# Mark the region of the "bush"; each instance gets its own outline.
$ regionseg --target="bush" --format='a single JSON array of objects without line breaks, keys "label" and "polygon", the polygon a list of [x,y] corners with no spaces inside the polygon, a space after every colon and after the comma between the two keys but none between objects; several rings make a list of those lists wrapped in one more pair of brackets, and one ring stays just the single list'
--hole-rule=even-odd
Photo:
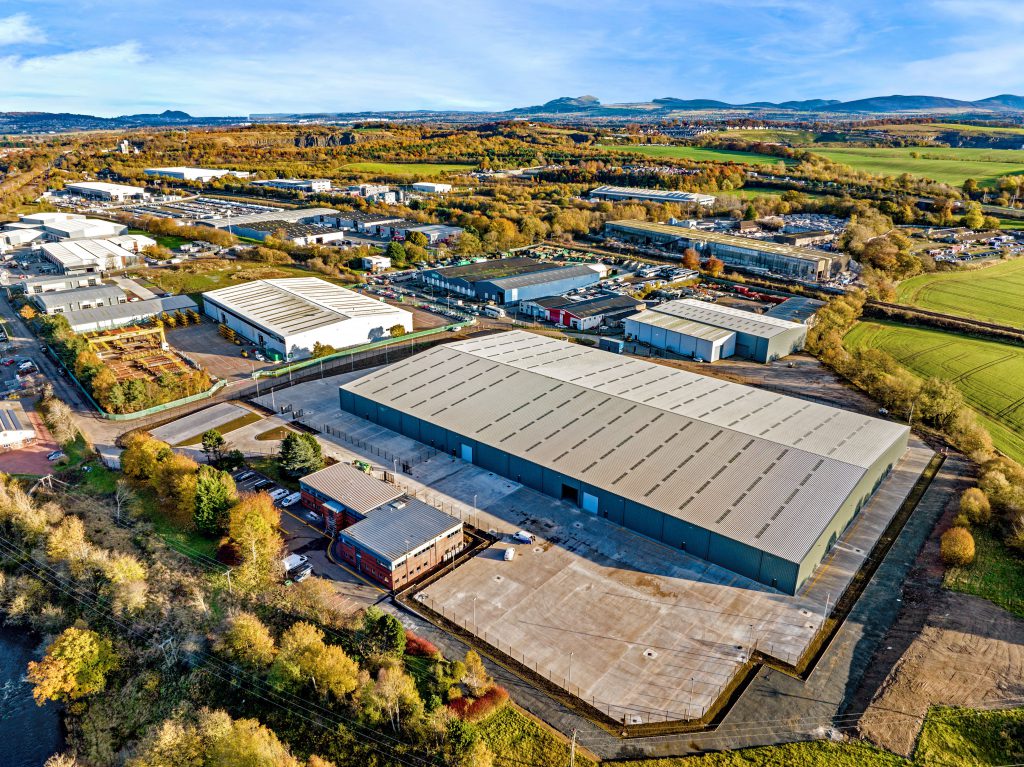
[{"label": "bush", "polygon": [[959,510],[973,524],[982,525],[986,524],[991,520],[992,512],[990,503],[988,498],[981,489],[975,487],[967,490],[961,495]]},{"label": "bush", "polygon": [[970,532],[965,527],[952,527],[942,534],[940,542],[940,554],[943,562],[948,566],[965,566],[971,564],[975,557],[975,542]]},{"label": "bush", "polygon": [[507,703],[509,696],[507,692],[503,687],[495,685],[476,699],[464,698],[458,698],[449,702],[449,707],[462,719],[469,722],[477,722],[483,720],[502,707]]},{"label": "bush", "polygon": [[428,640],[406,629],[406,640],[405,653],[412,656],[440,659],[441,654],[438,648]]}]

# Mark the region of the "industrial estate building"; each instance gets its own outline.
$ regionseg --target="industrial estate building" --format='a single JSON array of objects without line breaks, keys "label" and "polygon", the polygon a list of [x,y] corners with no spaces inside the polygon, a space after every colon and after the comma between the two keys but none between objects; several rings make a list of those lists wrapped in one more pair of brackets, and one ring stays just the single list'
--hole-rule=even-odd
[{"label": "industrial estate building", "polygon": [[713,231],[635,220],[608,221],[604,227],[605,236],[644,245],[654,245],[679,250],[693,248],[706,257],[714,256],[729,265],[757,273],[769,273],[809,280],[828,279],[842,261],[829,253]]},{"label": "industrial estate building", "polygon": [[240,178],[248,178],[249,172],[193,167],[174,166],[176,167],[165,167],[145,168],[144,173],[149,176],[170,178],[188,181],[199,181],[203,183],[208,183],[214,179],[229,175]]},{"label": "industrial estate building", "polygon": [[521,310],[560,325],[577,330],[588,330],[615,322],[626,316],[642,311],[646,305],[644,301],[627,295],[610,293],[592,298],[581,300],[574,300],[564,297],[548,297],[522,302]]},{"label": "industrial estate building", "polygon": [[120,304],[128,301],[127,296],[121,288],[115,285],[101,285],[51,292],[43,292],[33,295],[31,300],[39,309],[41,313],[49,315],[56,314],[64,314],[81,310]]},{"label": "industrial estate building", "polygon": [[398,588],[454,557],[463,548],[463,529],[461,521],[403,493],[393,485],[374,478],[349,464],[340,463],[309,475],[299,480],[303,506],[324,517],[327,530],[338,531],[335,545],[340,556],[353,567],[389,588]]},{"label": "industrial estate building", "polygon": [[143,187],[101,182],[72,182],[64,185],[66,191],[80,196],[108,201],[141,200],[149,197]]},{"label": "industrial estate building", "polygon": [[204,312],[239,335],[264,348],[272,359],[302,359],[310,356],[316,342],[339,349],[389,337],[391,327],[402,326],[406,332],[413,329],[412,314],[408,311],[315,278],[290,278],[259,280],[203,293]]},{"label": "industrial estate building", "polygon": [[805,297],[792,297],[766,311],[764,316],[768,316],[812,326],[817,312],[824,306],[825,302]]},{"label": "industrial estate building", "polygon": [[94,273],[85,273],[76,275],[59,275],[32,277],[21,280],[11,285],[27,295],[32,295],[40,293],[73,290],[79,288],[99,285],[103,283],[101,275]]},{"label": "industrial estate building", "polygon": [[[44,212],[19,215],[19,222],[4,224],[4,235],[21,235],[23,240],[18,244],[38,240],[52,242],[68,240],[109,238],[126,234],[129,229],[126,225],[101,219],[88,218],[84,215],[59,212]],[[31,239],[24,239],[27,233],[34,233]]]},{"label": "industrial estate building", "polygon": [[764,363],[770,362],[802,349],[806,340],[807,326],[799,323],[693,299],[682,299],[654,306],[641,314],[626,318],[624,322],[626,336],[656,348],[683,355],[698,357],[709,362],[734,355]]},{"label": "industrial estate building", "polygon": [[703,559],[792,595],[802,586],[907,447],[909,429],[902,425],[520,331],[515,331],[440,346],[340,386],[340,408],[456,456]]},{"label": "industrial estate building", "polygon": [[452,185],[444,183],[430,182],[416,182],[411,185],[411,190],[415,192],[431,194],[446,194],[452,191]]},{"label": "industrial estate building", "polygon": [[41,246],[42,255],[62,274],[69,275],[87,273],[100,273],[123,268],[128,265],[136,263],[142,258],[137,251],[122,247],[116,241],[109,239],[87,239],[45,244]]},{"label": "industrial estate building", "polygon": [[35,440],[36,432],[26,412],[19,401],[0,401],[0,450],[14,450],[26,446]]},{"label": "industrial estate building", "polygon": [[705,194],[679,191],[605,185],[595,188],[590,194],[591,200],[627,201],[647,201],[663,203],[696,204],[702,206],[710,206],[715,204],[716,200],[715,196]]},{"label": "industrial estate building", "polygon": [[264,186],[291,191],[296,191],[312,193],[326,192],[331,190],[331,181],[328,179],[273,179],[269,180],[262,180],[251,182],[255,185]]},{"label": "industrial estate building", "polygon": [[289,209],[277,209],[231,217],[208,219],[199,219],[196,223],[233,231],[236,227],[272,221],[296,224],[314,224],[333,225],[339,212],[334,208],[315,208]]},{"label": "industrial estate building", "polygon": [[314,244],[326,244],[345,239],[348,235],[347,231],[324,225],[294,223],[281,220],[269,220],[233,226],[231,231],[235,234],[263,241],[272,236],[289,242],[295,245],[302,246]]},{"label": "industrial estate building", "polygon": [[165,313],[172,314],[178,311],[198,310],[197,304],[188,295],[174,295],[118,304],[70,312],[64,315],[72,332],[81,333],[119,328],[155,318]]},{"label": "industrial estate building", "polygon": [[524,257],[510,258],[477,262],[457,267],[424,270],[419,275],[422,282],[437,289],[479,300],[503,305],[536,298],[561,294],[597,283],[608,270],[601,264],[580,264],[564,266]]}]

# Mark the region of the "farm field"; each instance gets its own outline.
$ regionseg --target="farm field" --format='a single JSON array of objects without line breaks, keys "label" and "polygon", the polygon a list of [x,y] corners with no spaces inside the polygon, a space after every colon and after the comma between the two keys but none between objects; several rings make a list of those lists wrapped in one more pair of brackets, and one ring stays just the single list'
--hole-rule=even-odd
[{"label": "farm field", "polygon": [[897,302],[946,313],[1001,324],[1024,327],[1024,257],[1000,262],[983,268],[952,272],[942,272],[916,276],[900,283],[897,290]]},{"label": "farm field", "polygon": [[990,528],[981,527],[972,530],[976,545],[976,559],[971,565],[964,567],[953,567],[947,570],[944,580],[944,586],[952,590],[976,595],[989,600],[1024,619],[1024,558],[1019,557],[1000,541]]},{"label": "farm field", "polygon": [[[834,161],[870,173],[891,176],[907,174],[959,186],[968,178],[973,178],[985,186],[994,186],[998,178],[1005,175],[1024,173],[1024,154],[1015,150],[999,150],[933,147],[878,148],[867,147],[851,147],[847,148],[813,149],[815,153]],[[910,153],[918,153],[919,157],[912,157]]]},{"label": "farm field", "polygon": [[384,175],[401,176],[425,176],[434,177],[452,173],[467,173],[476,166],[465,164],[413,163],[365,162],[356,162],[343,165],[341,169],[346,170]]},{"label": "farm field", "polygon": [[1019,384],[1024,378],[1024,347],[931,329],[883,322],[866,321],[858,323],[844,338],[847,348],[875,348],[889,353],[901,364],[920,377],[935,377],[953,381],[962,392],[967,403],[978,412],[981,422],[990,432],[997,448],[1017,461],[1024,461],[1024,392]]},{"label": "farm field", "polygon": [[938,123],[914,123],[899,125],[885,125],[886,132],[914,134],[918,133],[933,134],[948,131],[957,131],[967,133],[975,133],[1008,135],[1019,135],[1024,136],[1024,128],[1006,127],[936,122]]},{"label": "farm field", "polygon": [[627,152],[641,154],[654,158],[677,159],[686,159],[701,162],[728,162],[753,165],[767,164],[774,165],[780,165],[785,164],[782,158],[754,153],[702,147],[684,146],[634,145],[595,145],[595,149],[602,149],[617,152]]},{"label": "farm field", "polygon": [[713,134],[717,138],[767,142],[776,143],[786,143],[795,145],[808,144],[814,141],[818,134],[808,130],[778,129],[757,130],[753,129],[740,129],[719,131]]}]

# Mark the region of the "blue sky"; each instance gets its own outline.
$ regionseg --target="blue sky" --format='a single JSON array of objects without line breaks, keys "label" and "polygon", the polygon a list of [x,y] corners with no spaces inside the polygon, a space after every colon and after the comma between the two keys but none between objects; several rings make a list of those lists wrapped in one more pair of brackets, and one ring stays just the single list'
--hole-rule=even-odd
[{"label": "blue sky", "polygon": [[559,96],[593,94],[606,103],[647,100],[667,96],[741,101],[816,98],[848,99],[896,93],[975,99],[1008,92],[1024,94],[1024,0],[547,0],[272,0],[0,0],[0,110],[68,111],[110,115],[175,108],[203,116],[275,111],[340,111],[386,109],[503,109],[540,103]]}]

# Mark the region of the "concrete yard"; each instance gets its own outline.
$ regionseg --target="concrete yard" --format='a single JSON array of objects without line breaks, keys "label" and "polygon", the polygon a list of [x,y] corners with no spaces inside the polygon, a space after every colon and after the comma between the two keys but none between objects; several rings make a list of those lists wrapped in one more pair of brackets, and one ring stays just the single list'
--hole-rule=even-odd
[{"label": "concrete yard", "polygon": [[251,410],[232,403],[220,403],[191,414],[154,429],[151,432],[154,437],[173,446],[204,432],[250,414]]},{"label": "concrete yard", "polygon": [[[501,534],[504,540],[429,586],[419,597],[434,610],[470,629],[485,641],[618,720],[635,723],[697,717],[709,707],[754,650],[795,663],[819,627],[827,605],[833,605],[928,462],[932,452],[916,441],[800,593],[795,598],[686,554],[351,415],[339,410],[337,386],[368,371],[360,371],[295,386],[275,394],[274,409],[292,407],[305,423],[321,431],[325,453],[340,460],[368,459],[381,469],[396,472],[396,480],[409,491],[482,528]],[[523,528],[538,536],[534,544],[512,544],[511,534]],[[514,545],[518,553],[512,561],[503,560],[504,549]],[[270,396],[259,401],[271,407]]]}]

